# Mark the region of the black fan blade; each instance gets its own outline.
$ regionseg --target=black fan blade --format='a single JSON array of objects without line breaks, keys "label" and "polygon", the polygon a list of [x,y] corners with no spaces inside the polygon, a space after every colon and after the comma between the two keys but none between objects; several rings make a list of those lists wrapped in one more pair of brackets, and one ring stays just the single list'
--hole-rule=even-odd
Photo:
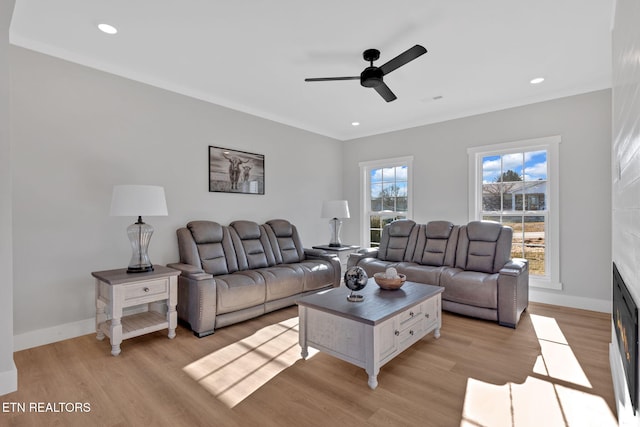
[{"label": "black fan blade", "polygon": [[390,102],[396,99],[397,99],[396,95],[392,92],[388,86],[383,82],[373,88],[386,100],[384,101]]},{"label": "black fan blade", "polygon": [[336,77],[316,78],[305,78],[306,83],[307,82],[324,81],[330,81],[351,80],[359,80],[361,76],[355,76],[351,77]]},{"label": "black fan blade", "polygon": [[379,67],[385,75],[391,72],[413,60],[426,53],[427,51],[423,46],[419,45],[415,45],[415,46],[407,50],[389,61],[383,65]]}]

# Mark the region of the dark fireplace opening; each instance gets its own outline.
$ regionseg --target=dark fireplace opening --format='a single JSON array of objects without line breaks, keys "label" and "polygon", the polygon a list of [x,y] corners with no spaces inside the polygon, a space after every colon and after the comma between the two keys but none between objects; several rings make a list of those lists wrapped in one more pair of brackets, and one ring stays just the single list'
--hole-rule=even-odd
[{"label": "dark fireplace opening", "polygon": [[614,327],[616,334],[630,396],[635,415],[638,407],[638,308],[614,262],[613,265],[613,317]]}]

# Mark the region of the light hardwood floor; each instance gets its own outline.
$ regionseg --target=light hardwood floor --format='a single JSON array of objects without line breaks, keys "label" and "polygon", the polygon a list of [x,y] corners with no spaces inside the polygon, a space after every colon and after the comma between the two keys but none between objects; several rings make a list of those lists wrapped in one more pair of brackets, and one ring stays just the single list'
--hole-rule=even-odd
[{"label": "light hardwood floor", "polygon": [[[600,426],[615,425],[615,406],[608,357],[611,330],[609,315],[532,303],[515,331],[490,322],[444,313],[441,339],[428,336],[385,365],[378,376],[379,388],[370,390],[364,370],[320,352],[302,361],[297,340],[297,307],[291,307],[240,324],[218,329],[214,335],[199,340],[183,327],[178,327],[176,339],[170,341],[162,331],[122,342],[121,356],[111,357],[108,339],[98,342],[93,334],[15,353],[14,358],[19,374],[19,391],[1,397],[0,426],[324,426]],[[81,403],[91,412],[64,412],[72,407],[61,403]],[[41,403],[40,410],[58,410],[63,412],[30,412],[30,405]]]}]

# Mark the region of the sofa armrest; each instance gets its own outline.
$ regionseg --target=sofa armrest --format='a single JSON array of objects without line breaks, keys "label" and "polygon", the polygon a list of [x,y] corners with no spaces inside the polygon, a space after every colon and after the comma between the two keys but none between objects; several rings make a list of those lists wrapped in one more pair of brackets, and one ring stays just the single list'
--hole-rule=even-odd
[{"label": "sofa armrest", "polygon": [[304,250],[305,256],[309,259],[317,259],[326,261],[330,263],[334,269],[333,284],[334,287],[339,287],[341,280],[341,267],[340,260],[337,254],[327,252],[323,250],[313,249],[309,249],[305,248]]},{"label": "sofa armrest", "polygon": [[321,259],[326,260],[331,262],[332,258],[337,257],[337,254],[327,252],[323,250],[319,249],[314,249],[304,248],[304,252],[305,256],[306,257],[310,259]]},{"label": "sofa armrest", "polygon": [[174,263],[167,266],[179,270],[181,273],[178,279],[178,302],[177,307],[178,317],[188,323],[196,336],[203,337],[213,333],[215,326],[215,320],[217,312],[217,298],[216,283],[214,276],[193,265],[180,263]]},{"label": "sofa armrest", "polygon": [[205,273],[203,269],[197,267],[190,264],[178,263],[167,264],[168,267],[176,269],[180,271],[182,277],[191,278],[195,280],[205,280],[213,277],[210,273]]},{"label": "sofa armrest", "polygon": [[519,258],[514,258],[505,264],[499,272],[501,274],[513,276],[517,276],[523,273],[524,270],[528,268],[528,260]]},{"label": "sofa armrest", "polygon": [[514,258],[507,263],[500,271],[498,277],[498,320],[500,325],[507,326],[515,328],[523,311],[527,308],[529,299],[529,275],[528,262],[526,259]]},{"label": "sofa armrest", "polygon": [[359,261],[365,258],[378,258],[378,248],[364,248],[355,253],[350,254],[347,263],[347,267],[351,267],[357,265],[358,265]]}]

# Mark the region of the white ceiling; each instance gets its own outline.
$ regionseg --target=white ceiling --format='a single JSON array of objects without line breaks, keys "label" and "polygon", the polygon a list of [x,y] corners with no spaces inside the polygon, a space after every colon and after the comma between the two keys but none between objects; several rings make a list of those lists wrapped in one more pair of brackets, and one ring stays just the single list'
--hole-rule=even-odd
[{"label": "white ceiling", "polygon": [[[343,140],[381,133],[611,87],[611,42],[610,29],[614,0],[404,0],[395,2],[376,0],[326,0],[322,1],[278,0],[215,1],[211,0],[17,0],[9,34],[13,44],[282,123]],[[373,89],[361,87],[358,81],[304,82],[305,77],[356,76],[367,66],[361,55],[366,48],[378,48],[382,53],[375,65],[380,65],[417,43],[423,45],[429,52],[385,77],[385,81],[399,99],[387,104]],[[110,37],[95,28],[102,21],[117,27],[120,33]],[[528,82],[539,75],[547,80],[534,86]],[[357,127],[350,125],[354,120],[362,124]]]}]

